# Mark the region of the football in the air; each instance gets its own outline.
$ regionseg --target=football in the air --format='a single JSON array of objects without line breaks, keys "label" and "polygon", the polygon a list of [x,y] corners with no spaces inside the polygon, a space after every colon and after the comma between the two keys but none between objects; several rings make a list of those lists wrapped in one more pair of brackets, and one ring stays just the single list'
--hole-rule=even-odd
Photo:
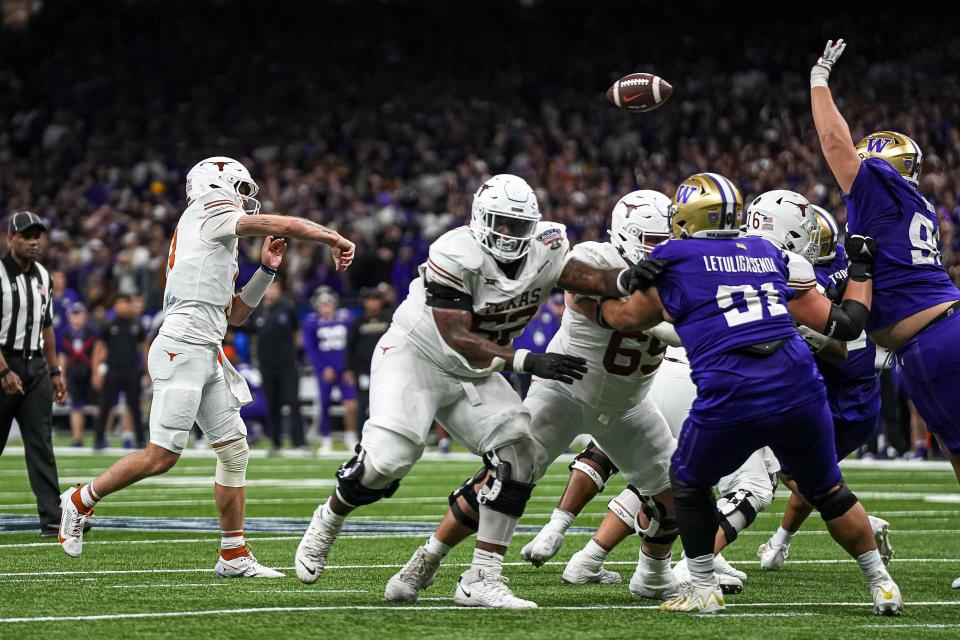
[{"label": "football in the air", "polygon": [[606,98],[614,106],[631,111],[644,112],[656,109],[668,100],[672,94],[673,88],[668,82],[657,76],[647,73],[633,73],[625,76],[616,81],[606,92]]}]

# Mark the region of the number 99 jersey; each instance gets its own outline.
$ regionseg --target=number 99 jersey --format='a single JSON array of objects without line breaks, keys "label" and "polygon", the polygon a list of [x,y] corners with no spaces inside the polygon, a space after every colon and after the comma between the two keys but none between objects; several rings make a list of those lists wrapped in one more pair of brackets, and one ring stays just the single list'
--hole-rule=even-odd
[{"label": "number 99 jersey", "polygon": [[448,231],[430,246],[428,261],[419,267],[420,276],[411,283],[409,295],[394,314],[394,326],[406,334],[414,345],[443,371],[455,376],[470,378],[486,377],[490,372],[473,368],[461,355],[449,347],[437,329],[431,308],[426,303],[426,283],[433,283],[468,294],[472,301],[472,331],[502,345],[508,345],[521,334],[542,303],[546,302],[556,284],[569,256],[569,244],[562,224],[541,221],[536,228],[527,253],[514,278],[508,278],[497,262],[473,237],[467,226]]},{"label": "number 99 jersey", "polygon": [[[640,332],[625,334],[598,325],[595,318],[588,318],[569,308],[563,315],[560,329],[548,346],[547,351],[586,358],[588,371],[582,380],[576,380],[570,385],[557,384],[553,385],[591,407],[610,412],[623,411],[638,405],[647,393],[657,369],[662,361],[666,346],[655,338]],[[611,243],[584,242],[575,246],[571,252],[571,258],[600,269],[624,268],[629,266]]]}]

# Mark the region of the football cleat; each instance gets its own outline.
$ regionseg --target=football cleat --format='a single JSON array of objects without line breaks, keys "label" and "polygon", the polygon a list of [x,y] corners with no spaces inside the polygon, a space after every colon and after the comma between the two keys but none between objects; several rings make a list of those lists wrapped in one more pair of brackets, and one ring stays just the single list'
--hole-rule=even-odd
[{"label": "football cleat", "polygon": [[507,578],[499,574],[483,569],[469,568],[461,575],[456,586],[453,599],[455,604],[459,606],[518,610],[519,609],[537,609],[536,603],[516,597],[507,586]]},{"label": "football cleat", "polygon": [[951,586],[955,589],[960,589],[960,577],[958,577],[958,578],[954,580]]},{"label": "football cleat", "polygon": [[710,614],[719,613],[725,610],[725,603],[719,583],[715,580],[702,583],[687,582],[681,585],[679,593],[673,598],[661,604],[660,609],[664,611],[693,613],[698,614]]},{"label": "football cleat", "polygon": [[[715,573],[721,590],[723,594],[733,595],[741,593],[743,589],[743,582],[739,579],[731,575]],[[683,558],[674,566],[673,571],[674,579],[679,583],[686,583],[692,580],[687,564],[686,558]]]},{"label": "football cleat", "polygon": [[868,515],[869,519],[876,542],[878,551],[885,566],[889,564],[895,554],[890,539],[890,532],[889,523],[883,519]]},{"label": "football cleat", "polygon": [[903,600],[899,589],[897,585],[888,574],[881,584],[871,586],[871,592],[875,606],[874,611],[875,615],[890,616],[901,615],[903,606]]},{"label": "football cleat", "polygon": [[72,557],[79,557],[82,552],[84,530],[87,518],[94,513],[92,508],[87,514],[80,513],[71,498],[75,492],[79,491],[82,485],[71,488],[60,495],[61,512],[61,521],[58,534],[59,541],[65,553]]},{"label": "football cleat", "polygon": [[678,593],[680,586],[669,567],[669,558],[665,559],[665,571],[651,571],[640,562],[629,583],[629,590],[635,595],[642,598],[660,600],[664,600],[674,596]]},{"label": "football cleat", "polygon": [[760,565],[762,569],[770,571],[777,571],[782,568],[789,554],[789,544],[778,546],[773,545],[772,538],[766,543],[762,544],[758,547],[757,554],[760,559]]},{"label": "football cleat", "polygon": [[306,584],[311,584],[317,580],[325,567],[329,552],[340,531],[341,526],[333,526],[323,520],[322,515],[325,504],[321,504],[315,511],[308,528],[298,546],[295,557],[295,569],[297,577]]},{"label": "football cleat", "polygon": [[553,527],[548,523],[537,533],[536,537],[522,548],[520,554],[522,559],[531,562],[534,566],[539,567],[552,558],[558,553],[564,542],[564,533]]},{"label": "football cleat", "polygon": [[714,563],[714,568],[716,573],[733,577],[738,579],[742,582],[746,581],[748,577],[746,573],[732,566],[720,553],[715,554]]},{"label": "football cleat", "polygon": [[259,563],[249,550],[247,554],[230,560],[219,558],[214,568],[215,574],[221,578],[284,578],[285,574],[270,568],[266,567]]},{"label": "football cleat", "polygon": [[434,582],[436,573],[440,565],[442,558],[434,554],[428,553],[422,545],[414,553],[401,570],[390,578],[385,589],[384,598],[389,601],[396,602],[412,603],[417,601],[419,592],[431,586]]},{"label": "football cleat", "polygon": [[561,575],[561,580],[568,584],[620,584],[623,580],[619,573],[605,569],[602,563],[589,558],[584,550],[575,553],[568,562]]}]

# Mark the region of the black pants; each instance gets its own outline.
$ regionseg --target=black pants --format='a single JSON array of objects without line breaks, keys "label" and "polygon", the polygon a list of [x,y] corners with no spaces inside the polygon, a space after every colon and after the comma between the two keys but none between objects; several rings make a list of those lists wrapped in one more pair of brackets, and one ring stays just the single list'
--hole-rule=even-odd
[{"label": "black pants", "polygon": [[24,395],[8,395],[0,388],[0,455],[4,450],[14,417],[18,422],[24,443],[26,464],[31,488],[36,497],[41,529],[48,526],[59,527],[60,514],[58,477],[52,442],[52,388],[47,365],[43,357],[35,357],[26,360],[15,356],[5,356],[8,366],[21,377]]},{"label": "black pants", "polygon": [[124,394],[126,403],[131,411],[137,446],[143,448],[146,444],[146,438],[141,413],[141,372],[136,369],[125,369],[109,368],[105,376],[100,398],[99,413],[96,430],[96,442],[104,441],[108,414],[118,399],[120,392]]},{"label": "black pants", "polygon": [[282,444],[283,428],[283,407],[289,407],[291,438],[293,446],[298,447],[305,443],[299,401],[299,377],[296,365],[292,363],[287,366],[265,366],[261,364],[261,372],[263,380],[263,388],[268,410],[267,431],[273,442],[274,446],[279,448]]}]

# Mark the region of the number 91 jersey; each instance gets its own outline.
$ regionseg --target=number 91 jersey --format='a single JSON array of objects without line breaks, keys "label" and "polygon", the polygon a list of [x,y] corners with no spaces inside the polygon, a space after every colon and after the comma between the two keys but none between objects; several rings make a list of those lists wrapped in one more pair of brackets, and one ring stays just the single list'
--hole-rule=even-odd
[{"label": "number 91 jersey", "polygon": [[536,227],[528,252],[513,279],[507,277],[494,258],[479,245],[467,226],[451,230],[436,240],[430,247],[428,261],[419,267],[419,277],[411,283],[409,294],[396,312],[393,320],[395,327],[407,334],[411,342],[428,358],[449,374],[469,378],[486,377],[490,372],[473,368],[463,357],[448,345],[437,329],[431,308],[426,303],[425,283],[430,282],[466,293],[472,298],[472,331],[502,345],[509,345],[520,334],[553,290],[569,256],[569,245],[563,224],[541,221]]},{"label": "number 91 jersey", "polygon": [[[653,376],[662,361],[666,347],[655,338],[640,332],[626,334],[599,326],[593,318],[588,318],[569,307],[563,315],[560,329],[548,346],[547,351],[581,357],[587,360],[588,373],[580,380],[576,380],[570,385],[546,383],[576,398],[587,406],[606,411],[624,411],[640,404],[652,383]],[[576,245],[571,252],[571,258],[601,269],[626,268],[627,264],[612,244],[588,241]]]}]

